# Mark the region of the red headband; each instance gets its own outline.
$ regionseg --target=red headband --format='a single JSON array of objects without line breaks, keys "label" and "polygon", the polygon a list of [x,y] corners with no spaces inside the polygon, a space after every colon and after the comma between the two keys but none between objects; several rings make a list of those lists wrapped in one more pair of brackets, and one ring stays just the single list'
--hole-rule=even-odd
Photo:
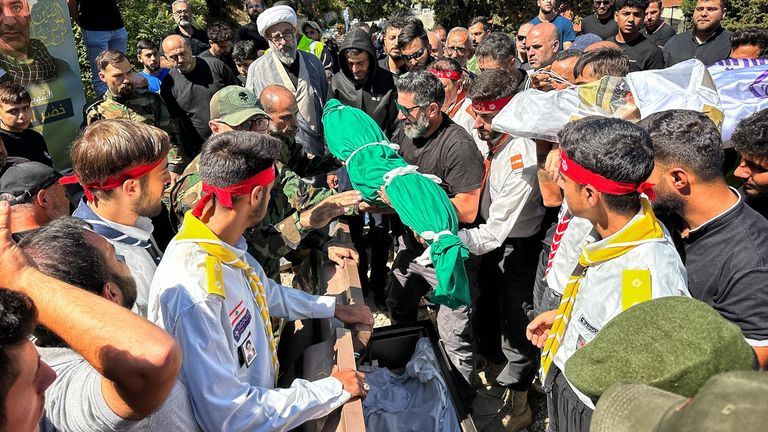
[{"label": "red headband", "polygon": [[453,81],[458,81],[462,79],[462,73],[457,71],[449,70],[439,70],[432,68],[427,71],[439,78],[444,78],[449,79]]},{"label": "red headband", "polygon": [[93,195],[93,190],[109,190],[120,187],[126,181],[132,179],[137,179],[143,177],[167,159],[167,152],[162,157],[155,161],[150,163],[140,165],[124,171],[116,176],[110,177],[101,181],[96,181],[86,184],[82,184],[76,175],[65,176],[59,179],[59,183],[63,185],[74,184],[80,183],[84,190],[88,202],[92,202],[96,199]]},{"label": "red headband", "polygon": [[194,208],[192,214],[199,219],[205,207],[214,194],[218,199],[220,204],[227,208],[233,208],[232,197],[234,196],[245,195],[250,193],[256,186],[265,186],[271,183],[276,177],[276,170],[273,164],[271,166],[251,177],[241,182],[222,188],[207,184],[206,182],[202,182],[202,190],[204,194]]},{"label": "red headband", "polygon": [[473,110],[481,112],[491,112],[501,110],[512,99],[514,95],[490,101],[473,101],[472,106]]},{"label": "red headband", "polygon": [[652,189],[653,184],[647,182],[643,182],[639,184],[626,183],[614,181],[592,172],[567,157],[561,148],[560,153],[560,172],[574,181],[580,184],[588,184],[593,186],[600,192],[613,195],[623,195],[635,192],[642,193],[648,196],[652,202],[655,196]]}]

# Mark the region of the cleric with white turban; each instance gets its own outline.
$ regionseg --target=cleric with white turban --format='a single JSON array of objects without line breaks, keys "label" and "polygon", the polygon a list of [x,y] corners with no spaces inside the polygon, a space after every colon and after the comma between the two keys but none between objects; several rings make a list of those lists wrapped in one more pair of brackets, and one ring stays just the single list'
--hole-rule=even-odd
[{"label": "cleric with white turban", "polygon": [[267,39],[267,30],[271,27],[276,24],[285,22],[291,24],[295,29],[297,25],[297,16],[294,10],[290,7],[281,5],[282,6],[275,6],[267,9],[258,16],[257,23],[258,32]]}]

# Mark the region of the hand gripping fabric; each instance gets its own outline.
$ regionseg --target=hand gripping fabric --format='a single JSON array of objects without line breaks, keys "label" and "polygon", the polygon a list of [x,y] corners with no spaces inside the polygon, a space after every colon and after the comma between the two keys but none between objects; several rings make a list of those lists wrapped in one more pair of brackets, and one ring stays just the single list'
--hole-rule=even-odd
[{"label": "hand gripping fabric", "polygon": [[588,252],[586,246],[583,250],[578,263],[567,283],[548,338],[542,350],[541,365],[541,378],[545,379],[559,347],[568,325],[580,284],[589,266],[616,258],[628,252],[638,245],[651,241],[664,240],[664,234],[662,229],[653,213],[650,202],[646,198],[641,198],[644,215],[619,232],[611,241],[602,248]]},{"label": "hand gripping fabric", "polygon": [[201,221],[191,213],[187,211],[181,231],[177,235],[178,240],[188,239],[193,240],[215,260],[206,259],[206,269],[208,278],[209,292],[218,294],[225,297],[225,292],[221,275],[221,265],[228,265],[242,270],[248,278],[251,289],[254,295],[265,330],[265,335],[270,345],[272,363],[274,368],[275,380],[277,380],[279,365],[276,348],[276,344],[272,327],[265,290],[258,276],[252,267],[238,257],[226,247],[221,244],[221,240]]},{"label": "hand gripping fabric", "polygon": [[[353,188],[361,192],[363,199],[370,204],[382,207],[377,191],[383,186],[394,209],[404,223],[424,238],[430,246],[430,257],[436,271],[438,283],[433,296],[433,301],[451,308],[470,304],[468,281],[463,262],[468,256],[468,250],[458,237],[458,219],[453,205],[445,192],[435,181],[434,176],[427,176],[418,172],[402,159],[375,122],[364,111],[341,104],[338,100],[332,99],[325,106],[323,119],[326,142],[331,153],[338,158],[345,161]],[[427,240],[427,232],[442,234]]]}]

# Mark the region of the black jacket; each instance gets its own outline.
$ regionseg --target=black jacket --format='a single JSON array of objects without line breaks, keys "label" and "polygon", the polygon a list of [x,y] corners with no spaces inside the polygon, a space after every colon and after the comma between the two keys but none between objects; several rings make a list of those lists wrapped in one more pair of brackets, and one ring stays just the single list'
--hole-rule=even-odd
[{"label": "black jacket", "polygon": [[[395,104],[397,97],[394,78],[392,74],[378,66],[373,45],[368,33],[360,29],[356,29],[355,31],[348,33],[339,50],[340,64],[341,71],[334,75],[329,90],[329,98],[335,98],[344,104],[363,110],[375,120],[387,137],[391,137],[396,128],[397,116],[397,110]],[[367,52],[369,56],[369,68],[368,78],[365,83],[361,85],[355,81],[342,54],[344,49],[355,48]]]}]

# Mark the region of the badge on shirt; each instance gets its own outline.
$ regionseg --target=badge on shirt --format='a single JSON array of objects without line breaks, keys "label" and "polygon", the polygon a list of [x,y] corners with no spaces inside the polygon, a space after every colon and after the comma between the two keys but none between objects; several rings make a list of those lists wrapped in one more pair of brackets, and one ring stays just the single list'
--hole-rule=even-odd
[{"label": "badge on shirt", "polygon": [[252,339],[252,334],[249,332],[242,344],[238,346],[238,352],[239,362],[240,366],[250,367],[252,363],[256,356],[256,349],[254,343]]},{"label": "badge on shirt", "polygon": [[524,168],[523,158],[521,154],[517,153],[519,154],[515,154],[510,157],[510,163],[512,171],[517,173],[521,172]]}]

